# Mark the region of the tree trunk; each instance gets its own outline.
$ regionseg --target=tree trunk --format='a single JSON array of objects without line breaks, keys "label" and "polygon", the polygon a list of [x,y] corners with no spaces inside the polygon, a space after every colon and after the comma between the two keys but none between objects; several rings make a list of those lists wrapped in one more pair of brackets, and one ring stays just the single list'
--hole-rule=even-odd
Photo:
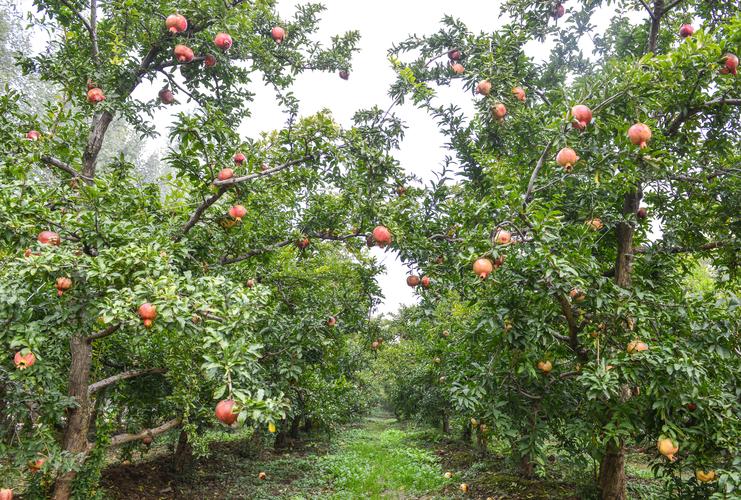
[{"label": "tree trunk", "polygon": [[114,116],[108,110],[101,113],[96,113],[93,119],[88,137],[88,141],[83,156],[83,163],[82,174],[87,182],[93,182],[89,179],[95,178],[96,168],[96,163],[98,155],[101,149],[106,132]]},{"label": "tree trunk", "polygon": [[450,434],[450,424],[449,415],[445,412],[442,417],[442,432],[447,435]]},{"label": "tree trunk", "polygon": [[311,431],[313,426],[313,423],[310,417],[306,417],[305,416],[304,421],[303,431],[307,433]]},{"label": "tree trunk", "polygon": [[534,467],[533,463],[528,455],[523,455],[525,456],[520,457],[519,464],[520,473],[523,478],[528,479],[533,477],[534,473]]},{"label": "tree trunk", "polygon": [[286,431],[287,421],[285,419],[280,422],[279,429],[276,435],[274,445],[275,450],[286,448],[288,443],[288,432]]},{"label": "tree trunk", "polygon": [[[633,241],[634,227],[632,223],[622,222],[617,225],[616,231],[617,233],[617,251],[615,281],[618,286],[625,288],[629,287],[631,282],[633,251]],[[639,185],[634,190],[626,194],[624,198],[623,209],[624,215],[628,216],[637,212],[642,198],[642,191]]]},{"label": "tree trunk", "polygon": [[624,469],[625,461],[625,450],[623,444],[615,444],[614,441],[610,441],[607,447],[606,452],[601,461],[598,479],[601,500],[624,500],[627,498],[626,489],[626,478]]},{"label": "tree trunk", "polygon": [[472,434],[472,428],[469,422],[466,420],[463,426],[462,439],[464,442],[469,443],[471,442]]},{"label": "tree trunk", "polygon": [[[71,362],[69,377],[69,395],[76,400],[77,406],[68,410],[67,417],[67,425],[64,438],[64,450],[78,456],[83,463],[88,450],[88,434],[90,422],[90,402],[88,392],[89,379],[92,360],[92,347],[84,335],[78,334],[70,338]],[[68,500],[72,492],[72,483],[77,473],[70,471],[58,478],[56,482],[54,496],[55,500]]]},{"label": "tree trunk", "polygon": [[295,416],[291,423],[290,434],[290,438],[297,440],[299,439],[300,424],[301,418],[300,416]]},{"label": "tree trunk", "polygon": [[182,474],[189,471],[193,462],[192,447],[189,442],[187,434],[185,430],[181,430],[175,451],[173,463],[174,469],[177,474]]}]

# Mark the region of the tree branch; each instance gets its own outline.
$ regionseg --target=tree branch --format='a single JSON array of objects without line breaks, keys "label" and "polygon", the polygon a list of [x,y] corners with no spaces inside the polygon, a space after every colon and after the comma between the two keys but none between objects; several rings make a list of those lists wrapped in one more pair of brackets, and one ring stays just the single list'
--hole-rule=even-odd
[{"label": "tree branch", "polygon": [[702,112],[707,109],[720,105],[721,106],[726,105],[741,106],[741,99],[728,99],[721,97],[701,104],[693,107],[689,107],[679,113],[667,128],[666,136],[673,136],[678,132],[682,124],[692,117]]},{"label": "tree branch", "polygon": [[151,374],[162,374],[167,372],[167,369],[163,368],[148,368],[150,369],[132,370],[126,371],[91,384],[88,388],[88,394],[91,394],[116,383],[123,380],[134,378]]},{"label": "tree branch", "polygon": [[97,36],[97,0],[90,0],[90,22],[89,29],[91,40],[91,56],[96,65],[99,63],[99,52]]},{"label": "tree branch", "polygon": [[[289,245],[295,242],[295,239],[287,239],[269,246],[257,249],[251,250],[240,256],[231,258],[223,257],[220,262],[221,265],[227,265],[237,263],[248,259],[255,256],[270,252]],[[367,237],[367,235],[359,232],[341,236],[336,236],[328,234],[323,234],[311,233],[306,235],[310,238],[322,240],[339,241],[345,241],[357,237]]]},{"label": "tree branch", "polygon": [[143,439],[144,437],[151,436],[153,437],[162,434],[179,426],[182,421],[178,418],[166,422],[159,426],[151,429],[148,429],[136,434],[123,433],[112,437],[110,444],[111,447],[119,446],[126,443]]},{"label": "tree branch", "polygon": [[547,144],[538,160],[530,178],[523,202],[523,208],[526,208],[530,201],[532,201],[533,193],[535,182],[539,173],[542,168],[546,158],[549,152],[551,147],[555,140],[555,135]]},{"label": "tree branch", "polygon": [[676,6],[684,0],[675,0],[672,2],[667,6],[665,8],[662,13],[662,15],[666,13],[674,7]]},{"label": "tree branch", "polygon": [[191,230],[200,219],[207,209],[217,201],[226,193],[227,189],[226,187],[221,187],[216,193],[204,201],[196,210],[180,231],[174,238],[175,243],[179,241]]},{"label": "tree branch", "polygon": [[652,19],[654,19],[654,14],[650,7],[646,2],[645,0],[640,0],[640,2],[644,7],[647,11]]},{"label": "tree branch", "polygon": [[54,157],[45,155],[41,157],[42,162],[57,168],[71,175],[72,177],[77,178],[77,177],[82,178],[86,180],[93,180],[84,176],[69,165]]},{"label": "tree branch", "polygon": [[121,325],[122,324],[118,323],[110,326],[86,338],[86,342],[90,343],[95,340],[97,340],[111,335],[120,329]]},{"label": "tree branch", "polygon": [[569,344],[574,352],[578,354],[579,352],[578,332],[579,332],[576,320],[574,316],[570,301],[567,296],[562,293],[556,292],[555,296],[560,305],[568,326],[569,334],[569,339],[568,337]]},{"label": "tree branch", "polygon": [[683,247],[679,246],[667,247],[663,247],[655,245],[649,246],[642,246],[633,248],[633,254],[645,254],[650,252],[655,249],[657,252],[674,254],[681,253],[689,253],[712,250],[724,247],[730,242],[726,241],[716,241],[704,244],[698,247]]},{"label": "tree branch", "polygon": [[225,186],[231,186],[236,184],[251,181],[263,177],[271,176],[281,171],[296,165],[310,160],[315,157],[311,155],[307,155],[302,158],[289,161],[283,164],[267,170],[239,177],[235,177],[222,181],[218,180],[214,181],[214,185],[222,187]]},{"label": "tree branch", "polygon": [[91,39],[93,36],[93,30],[89,23],[87,19],[68,2],[68,0],[60,0],[62,4],[72,11],[72,12],[82,23],[91,36]]}]

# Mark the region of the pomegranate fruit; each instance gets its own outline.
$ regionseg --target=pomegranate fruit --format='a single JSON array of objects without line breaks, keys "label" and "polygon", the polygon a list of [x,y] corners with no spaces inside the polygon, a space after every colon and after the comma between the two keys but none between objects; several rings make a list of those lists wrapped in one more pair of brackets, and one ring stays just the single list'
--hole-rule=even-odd
[{"label": "pomegranate fruit", "polygon": [[494,118],[501,123],[504,119],[507,113],[506,106],[502,103],[498,103],[493,106],[491,111]]},{"label": "pomegranate fruit", "polygon": [[392,242],[393,237],[390,231],[385,226],[379,225],[374,228],[372,232],[372,237],[375,242],[379,247],[384,248]]},{"label": "pomegranate fruit", "polygon": [[476,91],[477,93],[482,95],[487,96],[489,95],[491,91],[492,85],[488,80],[483,80],[478,83],[476,87]]},{"label": "pomegranate fruit", "polygon": [[581,289],[577,288],[573,288],[569,293],[570,298],[576,302],[582,302],[586,299],[586,295]]},{"label": "pomegranate fruit", "polygon": [[166,19],[165,24],[167,29],[173,34],[181,33],[187,30],[188,25],[186,17],[176,13],[169,15]]},{"label": "pomegranate fruit", "polygon": [[159,91],[159,98],[161,102],[168,105],[173,103],[174,101],[174,94],[169,88],[165,87]]},{"label": "pomegranate fruit", "polygon": [[697,408],[697,404],[693,402],[691,402],[687,404],[686,407],[689,411],[695,411]]},{"label": "pomegranate fruit", "polygon": [[29,351],[24,355],[21,351],[17,351],[14,357],[14,363],[15,367],[19,370],[24,370],[34,365],[36,361],[36,357],[33,353]]},{"label": "pomegranate fruit", "polygon": [[153,441],[153,437],[152,436],[148,434],[142,438],[142,443],[147,446],[149,446],[151,445]]},{"label": "pomegranate fruit", "polygon": [[214,67],[217,63],[217,61],[216,57],[212,54],[207,54],[204,58],[204,65],[208,68]]},{"label": "pomegranate fruit", "polygon": [[657,443],[658,452],[667,457],[670,461],[674,461],[675,459],[674,455],[678,452],[679,448],[671,439],[667,438],[660,438]]},{"label": "pomegranate fruit", "polygon": [[373,341],[371,345],[371,348],[374,350],[378,349],[379,345],[379,342],[375,341]]},{"label": "pomegranate fruit", "polygon": [[585,223],[589,228],[590,229],[594,231],[598,231],[602,229],[604,227],[602,222],[600,218],[592,218],[594,219],[587,220]]},{"label": "pomegranate fruit", "polygon": [[96,104],[105,100],[105,96],[103,92],[100,88],[95,87],[87,91],[87,98],[88,102],[92,104]]},{"label": "pomegranate fruit", "polygon": [[460,491],[464,493],[470,492],[469,491],[469,485],[466,483],[461,483],[459,486]]},{"label": "pomegranate fruit", "polygon": [[574,150],[567,147],[563,147],[559,152],[556,157],[556,161],[559,166],[563,167],[565,171],[570,172],[572,171],[573,165],[577,162],[579,158]]},{"label": "pomegranate fruit", "polygon": [[449,471],[448,471],[444,473],[444,477],[447,479],[451,479],[453,477],[453,473]]},{"label": "pomegranate fruit", "polygon": [[459,75],[464,73],[466,71],[465,70],[464,66],[457,62],[451,65],[451,69],[454,73]]},{"label": "pomegranate fruit", "polygon": [[182,44],[177,44],[174,49],[174,54],[176,58],[179,63],[187,63],[191,62],[194,58],[194,53],[192,49],[187,46]]},{"label": "pomegranate fruit", "polygon": [[327,321],[327,325],[330,327],[335,327],[337,323],[337,318],[333,316],[331,316]]},{"label": "pomegranate fruit", "polygon": [[494,238],[496,243],[500,245],[506,245],[512,242],[512,236],[511,232],[503,229],[499,229],[496,233]]},{"label": "pomegranate fruit", "polygon": [[37,237],[37,241],[42,244],[48,245],[59,246],[61,242],[61,238],[59,234],[55,232],[51,231],[42,231]]},{"label": "pomegranate fruit", "polygon": [[43,457],[36,460],[33,460],[28,463],[28,467],[30,471],[30,472],[34,474],[39,472],[47,460]]},{"label": "pomegranate fruit", "polygon": [[431,279],[427,276],[425,276],[421,278],[420,283],[422,286],[422,287],[426,289],[430,287],[431,283]]},{"label": "pomegranate fruit", "polygon": [[244,162],[246,158],[244,154],[240,152],[237,152],[233,157],[234,163],[241,166]]},{"label": "pomegranate fruit", "polygon": [[259,472],[258,477],[259,480],[266,480],[267,477],[265,472]]},{"label": "pomegranate fruit", "polygon": [[695,473],[696,479],[700,482],[706,483],[714,481],[716,477],[716,473],[712,470],[708,471],[704,471],[699,469]]},{"label": "pomegranate fruit", "polygon": [[58,296],[61,297],[65,291],[71,288],[72,284],[72,279],[65,277],[58,277],[56,280],[55,287],[57,291]]},{"label": "pomegranate fruit", "polygon": [[348,80],[350,75],[348,70],[344,70],[344,69],[339,71],[339,77],[344,80]]},{"label": "pomegranate fruit", "polygon": [[236,220],[239,221],[246,215],[247,211],[245,207],[241,205],[235,205],[231,207],[229,211],[229,215]]},{"label": "pomegranate fruit", "polygon": [[453,49],[448,52],[448,56],[451,61],[458,61],[462,58],[462,54],[460,50],[456,49]]},{"label": "pomegranate fruit", "polygon": [[150,328],[157,316],[157,311],[155,306],[149,303],[143,303],[138,309],[138,314],[143,321],[143,323],[146,328]]},{"label": "pomegranate fruit", "polygon": [[26,134],[26,138],[32,141],[37,141],[40,137],[40,133],[35,130],[31,130]]},{"label": "pomegranate fruit", "polygon": [[233,44],[233,41],[230,35],[226,33],[220,32],[215,36],[214,40],[214,44],[219,48],[224,51],[230,49]]},{"label": "pomegranate fruit", "polygon": [[296,246],[301,250],[305,249],[310,245],[310,241],[308,237],[302,237],[296,242]]},{"label": "pomegranate fruit", "polygon": [[647,208],[645,207],[641,207],[637,210],[636,214],[639,219],[645,219],[647,216]]},{"label": "pomegranate fruit", "polygon": [[409,287],[417,287],[420,283],[420,278],[415,275],[411,275],[406,278],[406,282]]},{"label": "pomegranate fruit", "polygon": [[277,26],[272,28],[271,32],[271,36],[275,42],[279,44],[283,42],[286,36],[286,32],[284,28]]},{"label": "pomegranate fruit", "polygon": [[246,286],[249,288],[253,288],[255,285],[255,280],[253,279],[248,279],[246,283]]},{"label": "pomegranate fruit", "polygon": [[493,270],[493,266],[492,261],[486,258],[480,258],[474,262],[473,267],[474,273],[482,279],[485,279]]},{"label": "pomegranate fruit", "polygon": [[554,18],[557,19],[562,18],[565,13],[565,9],[562,3],[557,3],[553,10],[553,14],[552,12]]},{"label": "pomegranate fruit", "polygon": [[679,35],[683,38],[685,38],[689,37],[693,35],[695,30],[694,29],[691,24],[682,24],[679,31]]},{"label": "pomegranate fruit", "polygon": [[587,106],[579,104],[572,107],[571,112],[574,119],[573,123],[573,127],[579,130],[584,130],[591,122],[593,117],[592,112]]},{"label": "pomegranate fruit", "polygon": [[1,489],[0,490],[0,500],[12,500],[13,498],[13,489],[3,488]]},{"label": "pomegranate fruit", "polygon": [[215,415],[218,420],[227,425],[231,425],[237,420],[238,414],[234,412],[236,404],[234,400],[228,399],[219,402],[216,406],[215,411]]},{"label": "pomegranate fruit", "polygon": [[223,168],[218,174],[218,180],[222,181],[227,180],[233,177],[234,173],[232,169],[230,168]]},{"label": "pomegranate fruit", "polygon": [[524,102],[526,99],[526,94],[523,88],[519,87],[515,87],[512,89],[512,93],[519,101]]},{"label": "pomegranate fruit", "polygon": [[627,346],[626,351],[630,354],[646,351],[650,348],[646,343],[638,340],[634,340],[629,342]]},{"label": "pomegranate fruit", "polygon": [[723,74],[729,74],[737,75],[737,70],[739,63],[739,59],[735,54],[731,53],[726,53],[723,57],[723,66],[720,71]]},{"label": "pomegranate fruit", "polygon": [[636,123],[629,128],[628,132],[628,136],[631,142],[635,145],[639,145],[641,149],[647,147],[647,142],[651,139],[652,133],[649,127],[642,123]]},{"label": "pomegranate fruit", "polygon": [[552,371],[552,363],[549,361],[541,361],[537,363],[537,368],[547,375],[548,374]]}]

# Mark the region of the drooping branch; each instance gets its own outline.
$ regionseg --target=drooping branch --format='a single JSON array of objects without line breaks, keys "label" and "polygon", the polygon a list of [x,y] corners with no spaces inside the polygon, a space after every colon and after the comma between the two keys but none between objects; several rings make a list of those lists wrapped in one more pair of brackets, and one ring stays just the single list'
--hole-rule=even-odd
[{"label": "drooping branch", "polygon": [[148,436],[152,436],[153,437],[167,432],[179,426],[181,422],[181,419],[177,418],[166,422],[157,427],[145,430],[135,434],[124,433],[111,437],[110,447],[115,447],[130,442],[140,440]]},{"label": "drooping branch", "polygon": [[[255,256],[271,252],[294,243],[296,239],[287,239],[265,247],[251,250],[237,257],[229,258],[227,257],[223,257],[220,262],[221,265],[227,265],[237,263],[248,259]],[[348,235],[338,236],[327,234],[321,234],[311,233],[306,235],[307,237],[320,240],[341,241],[345,241],[357,237],[367,237],[367,235],[362,233],[357,232]]]},{"label": "drooping branch", "polygon": [[655,250],[656,251],[662,253],[678,254],[679,253],[689,253],[707,251],[721,248],[727,245],[730,242],[724,241],[714,241],[702,245],[698,247],[690,247],[674,246],[670,247],[652,246],[642,246],[633,248],[633,254],[645,254]]},{"label": "drooping branch", "polygon": [[525,195],[523,201],[523,210],[532,201],[533,195],[534,186],[540,171],[544,164],[546,158],[555,140],[555,135],[547,144],[538,160],[534,169],[531,175]]},{"label": "drooping branch", "polygon": [[97,340],[111,335],[120,329],[121,325],[122,324],[118,323],[110,326],[86,338],[86,342],[90,343],[95,340]]},{"label": "drooping branch", "polygon": [[685,175],[681,174],[671,176],[667,177],[672,180],[676,180],[686,182],[702,182],[715,179],[727,175],[740,174],[741,170],[737,169],[718,169],[706,173],[702,172],[698,172],[698,176]]},{"label": "drooping branch", "polygon": [[271,176],[281,171],[291,167],[308,161],[315,157],[311,155],[307,155],[301,158],[289,161],[281,165],[259,172],[239,177],[234,177],[223,181],[219,180],[214,181],[214,185],[221,187],[225,186],[229,186],[250,181],[264,177]]},{"label": "drooping branch", "polygon": [[114,384],[120,381],[147,375],[152,374],[162,374],[167,372],[167,369],[161,368],[148,368],[150,369],[133,370],[129,370],[107,378],[101,380],[92,384],[88,388],[88,394],[91,394],[104,388]]},{"label": "drooping branch", "polygon": [[694,116],[717,106],[729,105],[734,106],[741,106],[741,99],[729,99],[722,97],[701,104],[696,106],[684,108],[669,125],[666,132],[665,136],[672,136],[676,134],[684,123],[689,119]]},{"label": "drooping branch", "polygon": [[58,169],[62,170],[70,175],[75,178],[82,178],[85,180],[91,180],[84,176],[69,165],[54,157],[47,155],[45,155],[40,158],[46,164],[52,166]]},{"label": "drooping branch", "polygon": [[652,10],[645,0],[640,0],[640,2],[649,14],[652,19],[654,19],[654,14]]}]

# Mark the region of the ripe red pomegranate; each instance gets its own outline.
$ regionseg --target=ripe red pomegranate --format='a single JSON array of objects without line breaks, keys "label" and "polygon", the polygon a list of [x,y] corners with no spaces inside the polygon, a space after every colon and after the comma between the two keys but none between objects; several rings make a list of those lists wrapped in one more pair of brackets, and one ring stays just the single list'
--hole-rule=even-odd
[{"label": "ripe red pomegranate", "polygon": [[191,62],[194,58],[194,53],[192,49],[185,45],[179,44],[174,47],[174,54],[178,62],[183,63],[187,63]]},{"label": "ripe red pomegranate", "polygon": [[327,321],[327,326],[331,327],[335,327],[337,323],[337,319],[335,316],[331,316]]},{"label": "ripe red pomegranate", "polygon": [[574,165],[579,158],[573,149],[566,147],[560,150],[556,157],[556,160],[559,166],[563,167],[567,172],[571,172]]},{"label": "ripe red pomegranate", "polygon": [[39,139],[40,137],[40,133],[35,130],[31,130],[26,134],[26,138],[30,140],[35,141]]},{"label": "ripe red pomegranate", "polygon": [[218,180],[222,181],[227,180],[233,177],[234,173],[232,169],[230,168],[223,168],[218,174]]},{"label": "ripe red pomegranate", "polygon": [[565,13],[565,9],[564,7],[561,3],[557,3],[553,10],[553,17],[556,19],[562,18]]},{"label": "ripe red pomegranate", "polygon": [[697,407],[696,403],[692,402],[691,402],[687,404],[686,407],[689,411],[694,411],[698,408]]},{"label": "ripe red pomegranate", "polygon": [[512,239],[511,232],[503,229],[498,229],[495,235],[495,243],[501,245],[505,245],[510,243]]},{"label": "ripe red pomegranate", "polygon": [[273,27],[271,31],[271,35],[274,41],[279,44],[283,42],[286,36],[286,32],[284,28],[277,26]]},{"label": "ripe red pomegranate", "polygon": [[28,466],[31,473],[35,474],[39,472],[43,466],[47,459],[42,457],[36,460],[33,460],[28,463]]},{"label": "ripe red pomegranate", "polygon": [[174,94],[169,88],[165,87],[159,91],[159,98],[161,102],[168,105],[173,103],[174,101]]},{"label": "ripe red pomegranate", "polygon": [[507,113],[506,106],[502,103],[496,103],[492,108],[492,114],[495,119],[500,122],[504,122],[503,121]]},{"label": "ripe red pomegranate", "polygon": [[37,237],[37,241],[42,244],[48,245],[59,246],[61,242],[61,238],[59,234],[55,232],[51,231],[41,231]]},{"label": "ripe red pomegranate", "polygon": [[230,49],[233,44],[233,40],[229,34],[221,32],[216,35],[214,39],[214,43],[216,46],[224,51]]},{"label": "ripe red pomegranate", "polygon": [[482,80],[477,84],[476,91],[477,93],[482,95],[487,96],[489,95],[491,91],[492,85],[488,80]]},{"label": "ripe red pomegranate", "polygon": [[629,128],[628,132],[628,136],[631,142],[635,145],[639,145],[641,149],[645,148],[647,146],[647,142],[651,139],[652,133],[649,127],[642,123],[636,123]]},{"label": "ripe red pomegranate", "polygon": [[138,314],[143,321],[145,328],[150,328],[152,325],[154,320],[157,316],[157,311],[155,306],[149,303],[143,303],[138,309]]},{"label": "ripe red pomegranate", "polygon": [[242,221],[240,220],[246,215],[247,211],[245,207],[241,205],[235,205],[230,208],[229,213],[230,216],[238,221]]},{"label": "ripe red pomegranate", "polygon": [[481,279],[485,279],[488,275],[492,273],[493,269],[494,269],[492,261],[486,258],[480,258],[474,262],[473,266],[473,270],[475,274],[479,276]]},{"label": "ripe red pomegranate", "polygon": [[14,361],[15,367],[19,370],[24,370],[34,365],[36,361],[36,357],[32,352],[28,352],[24,355],[21,354],[22,351],[17,351],[14,357]]},{"label": "ripe red pomegranate", "polygon": [[142,443],[147,446],[149,446],[151,445],[153,441],[153,437],[152,436],[148,434],[142,438]]},{"label": "ripe red pomegranate", "polygon": [[340,78],[344,80],[348,80],[350,75],[348,70],[342,69],[344,70],[340,70],[339,73]]},{"label": "ripe red pomegranate", "polygon": [[458,61],[462,58],[462,54],[460,50],[456,49],[453,49],[448,52],[448,56],[451,61]]},{"label": "ripe red pomegranate", "polygon": [[420,279],[417,275],[411,275],[406,278],[406,282],[408,286],[413,287],[417,287],[420,283]]},{"label": "ripe red pomegranate", "polygon": [[459,63],[455,63],[451,65],[451,68],[454,73],[459,75],[464,73],[466,71],[465,70],[464,66]]},{"label": "ripe red pomegranate", "polygon": [[301,250],[305,249],[310,245],[310,241],[308,237],[305,236],[301,238],[296,242],[296,246]]},{"label": "ripe red pomegranate", "polygon": [[207,54],[204,58],[204,65],[208,68],[214,67],[217,63],[217,61],[216,57],[212,54]]},{"label": "ripe red pomegranate", "polygon": [[233,158],[234,162],[238,165],[242,165],[246,158],[244,154],[240,152],[237,152],[234,156]]},{"label": "ripe red pomegranate", "polygon": [[101,102],[105,100],[105,96],[103,92],[100,88],[95,87],[88,90],[87,95],[87,99],[89,103],[94,104]]},{"label": "ripe red pomegranate", "polygon": [[258,477],[259,480],[266,480],[267,477],[265,472],[259,472]]},{"label": "ripe red pomegranate", "polygon": [[723,58],[724,67],[720,69],[720,73],[725,74],[731,73],[729,74],[737,75],[737,70],[739,63],[739,59],[735,54],[731,53],[726,53]]},{"label": "ripe red pomegranate", "polygon": [[592,120],[593,115],[591,110],[587,106],[579,104],[572,107],[571,112],[574,119],[573,123],[573,127],[579,130],[584,130],[589,124]]},{"label": "ripe red pomegranate", "polygon": [[379,247],[384,248],[392,242],[393,237],[390,231],[385,226],[379,225],[374,228],[372,232],[372,237],[375,242]]},{"label": "ripe red pomegranate", "polygon": [[423,288],[429,288],[431,284],[431,279],[427,276],[423,276],[420,281],[420,285],[421,284]]},{"label": "ripe red pomegranate", "polygon": [[216,418],[222,422],[227,425],[231,425],[237,420],[238,414],[234,412],[236,404],[234,400],[229,399],[220,401],[216,406],[215,413]]},{"label": "ripe red pomegranate", "polygon": [[693,35],[695,30],[694,29],[691,24],[682,24],[679,31],[679,35],[683,38],[685,38],[689,37]]},{"label": "ripe red pomegranate", "polygon": [[526,94],[523,88],[519,87],[515,87],[512,89],[512,93],[519,101],[524,102],[526,99]]},{"label": "ripe red pomegranate", "polygon": [[0,490],[0,500],[12,500],[13,498],[13,489],[3,488],[1,489]]},{"label": "ripe red pomegranate", "polygon": [[176,13],[168,16],[165,23],[168,30],[173,34],[181,33],[187,30],[188,25],[186,17]]},{"label": "ripe red pomegranate", "polygon": [[58,277],[56,280],[55,286],[57,290],[57,293],[59,297],[63,296],[64,291],[68,290],[72,285],[72,279],[65,277]]},{"label": "ripe red pomegranate", "polygon": [[253,279],[248,279],[246,283],[246,286],[249,288],[253,288],[255,285],[255,280]]},{"label": "ripe red pomegranate", "polygon": [[647,216],[647,208],[645,207],[640,207],[637,211],[637,217],[640,219],[645,219]]}]

